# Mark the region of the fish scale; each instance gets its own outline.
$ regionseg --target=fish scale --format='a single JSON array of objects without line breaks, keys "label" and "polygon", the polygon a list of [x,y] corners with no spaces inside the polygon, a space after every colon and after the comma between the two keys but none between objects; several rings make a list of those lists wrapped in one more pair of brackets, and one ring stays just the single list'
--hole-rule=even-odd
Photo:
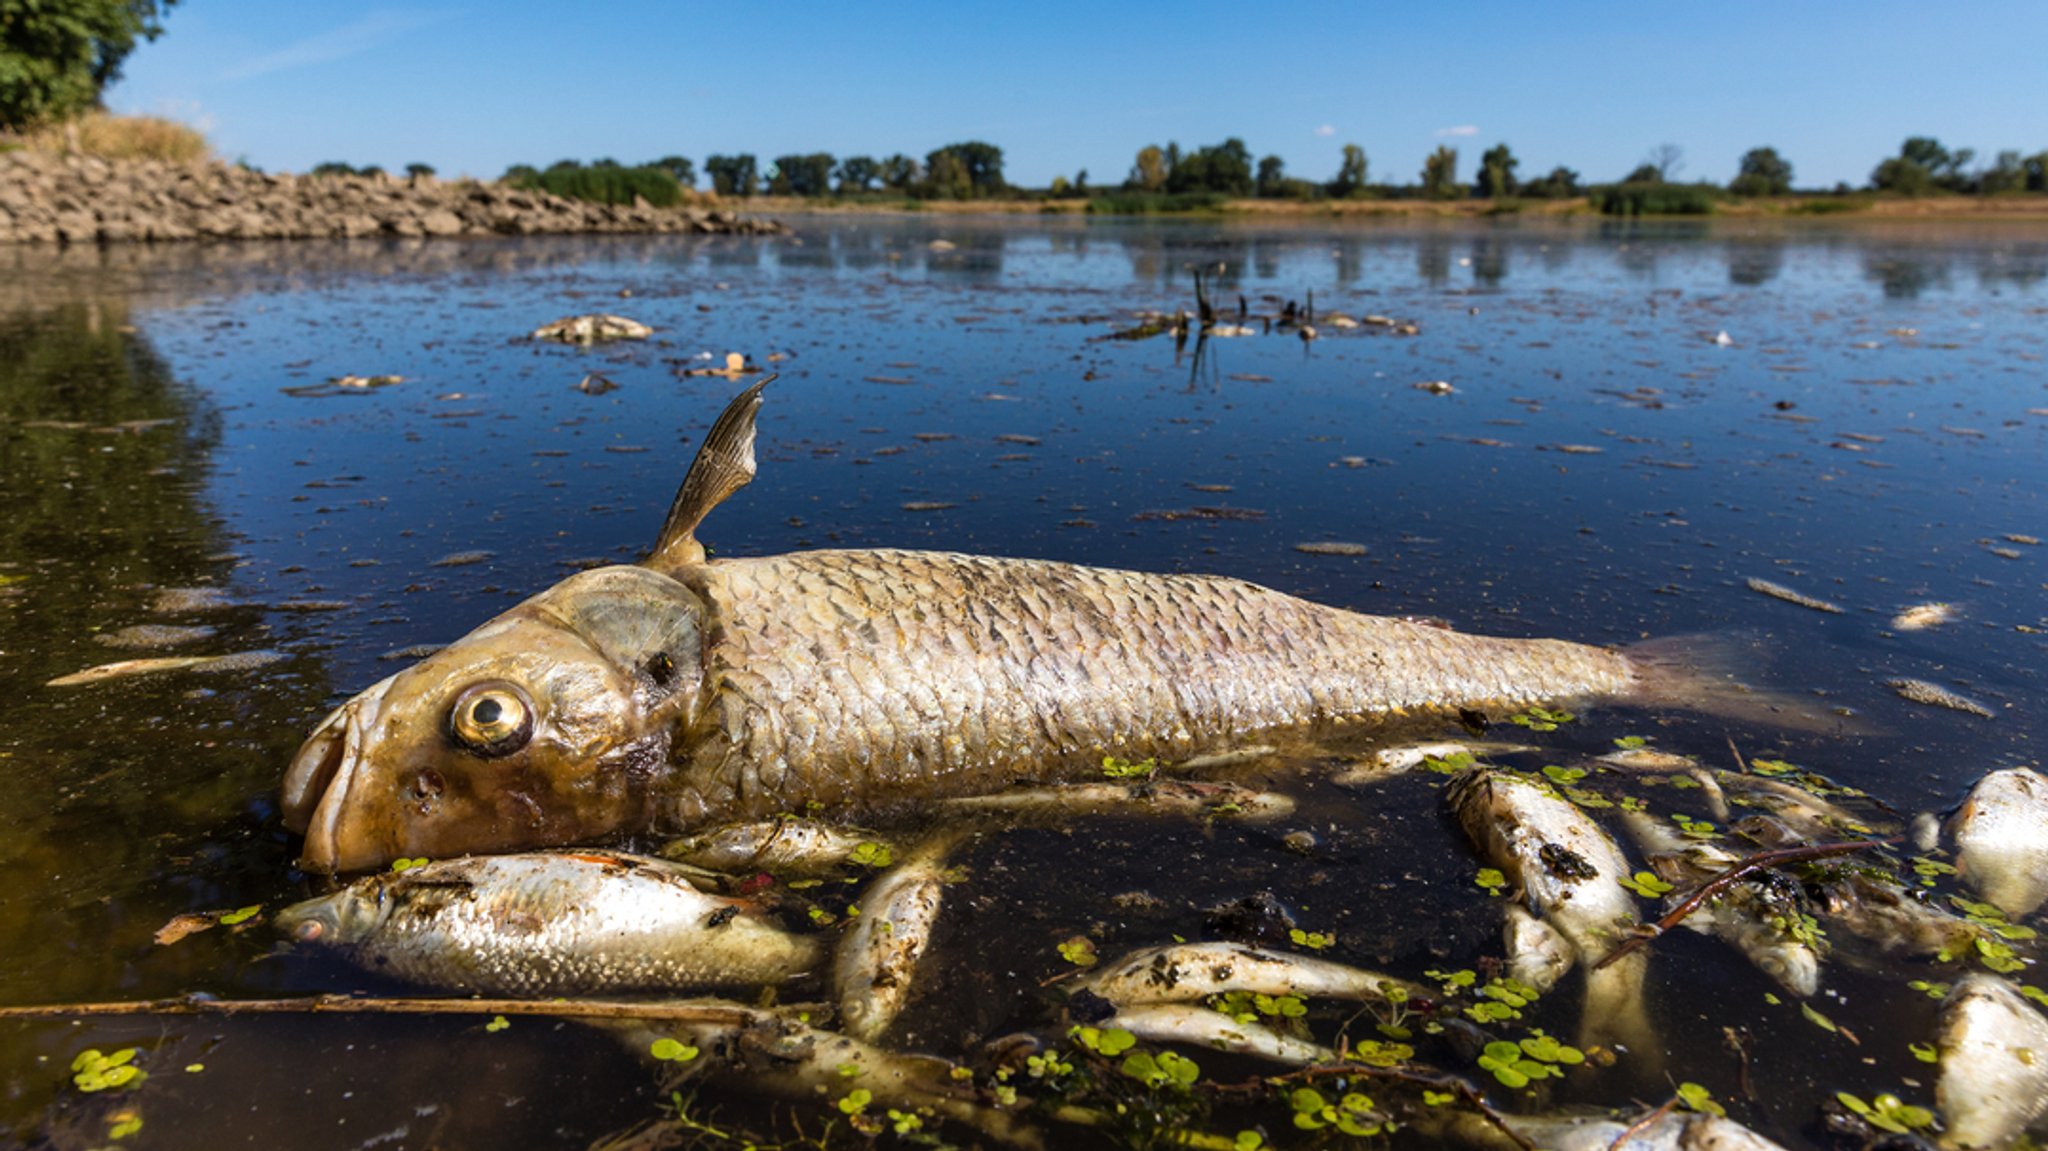
[{"label": "fish scale", "polygon": [[677,740],[684,754],[675,801],[678,824],[699,822],[698,812],[751,818],[816,802],[832,805],[914,791],[920,798],[964,794],[1010,781],[1091,770],[1105,757],[1183,759],[1262,731],[1319,729],[1425,711],[1519,706],[1542,699],[1624,695],[1636,680],[1631,662],[1620,653],[1561,641],[1487,638],[1321,606],[1232,578],[1131,573],[1052,562],[875,549],[715,561],[677,574],[708,606],[706,681],[709,699],[694,736]]}]

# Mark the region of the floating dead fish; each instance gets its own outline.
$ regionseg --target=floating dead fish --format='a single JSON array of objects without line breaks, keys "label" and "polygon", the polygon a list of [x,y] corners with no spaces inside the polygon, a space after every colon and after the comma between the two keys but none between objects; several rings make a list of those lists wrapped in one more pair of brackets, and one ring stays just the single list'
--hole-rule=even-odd
[{"label": "floating dead fish", "polygon": [[814,937],[786,933],[760,920],[744,902],[704,893],[673,863],[615,852],[582,851],[452,859],[364,878],[334,893],[289,907],[276,917],[277,928],[301,946],[329,950],[369,970],[447,991],[540,998],[590,993],[775,984],[813,970],[820,964],[820,945]]},{"label": "floating dead fish", "polygon": [[398,375],[375,375],[367,376],[350,374],[331,378],[327,382],[338,389],[365,390],[391,386],[404,382],[405,377]]},{"label": "floating dead fish", "polygon": [[588,395],[601,396],[618,389],[619,385],[606,376],[596,372],[587,372],[575,386],[576,390]]},{"label": "floating dead fish", "polygon": [[878,878],[863,895],[852,928],[839,947],[832,976],[844,1031],[869,1043],[878,1039],[900,1015],[914,989],[917,965],[929,946],[948,878],[943,862],[943,844],[922,847],[917,854]]},{"label": "floating dead fish", "polygon": [[[1818,991],[1823,944],[1798,883],[1778,873],[1767,871],[1731,886],[1687,916],[1682,925],[1728,943],[1787,991],[1808,998]],[[1667,901],[1668,907],[1742,862],[1742,857],[1717,844],[1686,837],[1676,827],[1643,811],[1623,812],[1623,822],[1659,878],[1675,887]]]},{"label": "floating dead fish", "polygon": [[159,588],[150,609],[156,614],[198,614],[223,610],[236,606],[223,589],[213,587]]},{"label": "floating dead fish", "polygon": [[1782,601],[1825,613],[1840,614],[1843,609],[1836,604],[1809,596],[1777,583],[1753,577],[1744,581],[1749,589]]},{"label": "floating dead fish", "polygon": [[813,819],[789,817],[721,827],[670,842],[660,850],[663,857],[717,872],[767,871],[778,874],[813,875],[834,871],[859,858],[869,866],[886,866],[894,853],[885,842],[857,829],[842,828]]},{"label": "floating dead fish", "polygon": [[625,317],[607,314],[587,314],[562,318],[535,329],[531,334],[531,339],[581,344],[630,339],[638,340],[650,337],[654,329]]},{"label": "floating dead fish", "polygon": [[494,557],[495,552],[487,550],[471,550],[452,553],[431,561],[427,566],[434,567],[451,567],[466,566],[484,562]]},{"label": "floating dead fish", "polygon": [[1538,917],[1518,901],[1506,904],[1503,938],[1509,976],[1540,992],[1549,992],[1577,963],[1577,950],[1563,934],[1546,920]]},{"label": "floating dead fish", "polygon": [[1831,931],[1849,934],[1880,955],[1922,958],[1970,954],[1975,940],[1989,936],[1988,929],[1927,900],[1923,895],[1886,878],[1851,868],[1839,878],[1815,884],[1817,910]]},{"label": "floating dead fish", "polygon": [[1973,972],[1958,979],[1942,1006],[1938,1044],[1937,1106],[1946,1129],[1939,1143],[1952,1151],[1995,1151],[2013,1145],[2048,1109],[2048,1020],[2009,983],[1995,976]]},{"label": "floating dead fish", "polygon": [[1332,777],[1332,782],[1345,786],[1361,786],[1377,782],[1416,769],[1431,760],[1464,762],[1458,758],[1477,759],[1535,751],[1532,746],[1512,743],[1467,741],[1430,741],[1406,744],[1377,749],[1364,759],[1351,765]]},{"label": "floating dead fish", "polygon": [[1787,1151],[1783,1146],[1734,1120],[1706,1112],[1661,1108],[1651,1114],[1610,1117],[1604,1114],[1504,1115],[1498,1118],[1508,1129],[1507,1133],[1486,1117],[1461,1108],[1432,1109],[1417,1119],[1417,1127],[1444,1140],[1486,1151],[1524,1151],[1533,1146],[1549,1151]]},{"label": "floating dead fish", "polygon": [[1644,996],[1647,956],[1640,949],[1604,967],[1594,966],[1638,928],[1635,900],[1619,882],[1633,875],[1617,844],[1583,811],[1542,784],[1498,770],[1481,768],[1465,771],[1453,779],[1447,795],[1454,814],[1482,857],[1504,873],[1529,911],[1547,921],[1569,943],[1586,975],[1581,1043],[1621,1042],[1646,1061],[1656,1059],[1659,1049],[1649,1021]]},{"label": "floating dead fish", "polygon": [[1996,714],[1982,703],[1949,689],[1922,679],[1903,677],[1885,681],[1886,685],[1902,698],[1912,702],[1949,709],[1990,719]]},{"label": "floating dead fish", "polygon": [[1368,554],[1368,547],[1362,543],[1339,541],[1311,541],[1293,545],[1295,551],[1313,555],[1336,556],[1362,556]]},{"label": "floating dead fish", "polygon": [[1946,827],[1956,847],[1957,865],[1967,883],[2014,920],[2028,915],[2048,900],[2048,778],[2029,768],[2019,767],[1990,772],[1977,782]]},{"label": "floating dead fish", "polygon": [[982,796],[971,796],[942,801],[940,806],[953,812],[997,814],[1021,818],[1082,815],[1149,815],[1222,816],[1253,821],[1286,817],[1296,809],[1294,799],[1277,793],[1262,792],[1229,783],[1157,779],[1127,784],[1108,782],[1011,789]]},{"label": "floating dead fish", "polygon": [[1253,740],[1551,702],[1612,700],[1807,723],[1791,706],[1691,669],[1693,648],[1654,645],[1625,652],[1562,641],[1489,638],[1327,607],[1226,577],[1134,573],[1051,562],[929,552],[848,549],[709,561],[694,532],[707,513],[753,477],[758,384],[733,401],[710,431],[646,563],[579,572],[342,706],[309,737],[284,779],[285,823],[306,836],[301,864],[316,872],[373,868],[403,856],[510,850],[756,819],[821,804],[837,814],[1000,791],[1019,779],[1049,782],[1098,774],[1103,757],[1177,762]]},{"label": "floating dead fish", "polygon": [[1185,1003],[1234,992],[1372,1002],[1386,1002],[1390,993],[1419,998],[1428,996],[1426,989],[1394,977],[1317,958],[1227,942],[1197,942],[1141,949],[1093,972],[1077,984],[1121,1008],[1160,1003]]},{"label": "floating dead fish", "polygon": [[204,626],[136,625],[93,636],[94,641],[107,646],[119,648],[169,648],[210,638],[216,634],[216,629]]},{"label": "floating dead fish", "polygon": [[1957,613],[1952,605],[1944,602],[1931,602],[1912,606],[1901,611],[1890,620],[1890,627],[1896,631],[1917,631],[1944,625],[1956,619]]},{"label": "floating dead fish", "polygon": [[[1804,842],[1820,842],[1828,839],[1876,834],[1876,816],[1865,817],[1828,799],[1818,792],[1838,791],[1848,797],[1851,793],[1812,773],[1776,778],[1725,771],[1711,772],[1711,782],[1727,797],[1717,818],[1728,819],[1729,805],[1765,810],[1788,826]],[[1794,779],[1813,784],[1813,790],[1798,785]]]},{"label": "floating dead fish", "polygon": [[73,686],[173,671],[231,672],[259,668],[286,659],[282,652],[258,650],[223,655],[139,658],[98,665],[48,681],[45,686]]},{"label": "floating dead fish", "polygon": [[1450,382],[1442,380],[1432,380],[1415,383],[1411,385],[1413,389],[1426,392],[1433,395],[1453,395],[1457,390]]},{"label": "floating dead fish", "polygon": [[1122,1010],[1097,1025],[1102,1029],[1122,1029],[1145,1042],[1172,1043],[1226,1052],[1290,1066],[1303,1066],[1335,1060],[1336,1052],[1318,1044],[1286,1035],[1255,1022],[1244,1022],[1206,1006],[1172,1003],[1157,1003]]}]

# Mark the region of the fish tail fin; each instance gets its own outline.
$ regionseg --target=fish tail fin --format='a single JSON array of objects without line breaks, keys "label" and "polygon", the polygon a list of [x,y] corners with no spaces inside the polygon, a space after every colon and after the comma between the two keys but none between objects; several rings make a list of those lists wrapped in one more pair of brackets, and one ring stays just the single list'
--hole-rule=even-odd
[{"label": "fish tail fin", "polygon": [[1843,735],[1865,734],[1870,727],[1815,700],[1750,686],[1739,673],[1765,663],[1764,643],[1754,635],[1696,634],[1661,638],[1628,646],[1621,650],[1636,672],[1636,683],[1627,701],[1642,706],[1691,711],[1756,725],[1807,732]]}]

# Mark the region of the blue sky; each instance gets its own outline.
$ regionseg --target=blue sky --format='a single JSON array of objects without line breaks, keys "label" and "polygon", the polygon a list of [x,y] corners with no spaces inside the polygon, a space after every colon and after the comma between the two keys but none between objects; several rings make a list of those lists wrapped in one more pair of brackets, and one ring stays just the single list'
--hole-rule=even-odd
[{"label": "blue sky", "polygon": [[1290,175],[1327,179],[1347,142],[1366,148],[1373,180],[1411,181],[1437,143],[1458,147],[1465,179],[1481,149],[1508,142],[1528,178],[1563,163],[1593,180],[1618,178],[1661,143],[1683,148],[1683,177],[1727,181],[1747,148],[1769,143],[1793,163],[1801,186],[1859,183],[1911,133],[1980,151],[2048,149],[2048,4],[2018,0],[1938,6],[1897,0],[1688,3],[1206,3],[867,4],[618,2],[606,4],[483,3],[377,7],[309,0],[185,0],[170,11],[164,37],[139,49],[107,101],[118,111],[166,114],[204,126],[221,154],[270,169],[301,170],[326,159],[397,166],[424,160],[446,174],[498,175],[509,163],[609,156],[626,161],[751,151],[763,162],[790,152],[919,156],[954,140],[981,139],[1004,148],[1009,179],[1034,186],[1085,167],[1093,184],[1121,181],[1140,146],[1176,140],[1187,148],[1240,136],[1256,156],[1281,155]]}]

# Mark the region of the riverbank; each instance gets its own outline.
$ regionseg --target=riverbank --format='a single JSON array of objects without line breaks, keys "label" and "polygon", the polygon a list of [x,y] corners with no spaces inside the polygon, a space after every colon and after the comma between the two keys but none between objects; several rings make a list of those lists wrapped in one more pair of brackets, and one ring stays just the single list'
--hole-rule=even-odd
[{"label": "riverbank", "polygon": [[[1731,199],[1715,203],[1715,217],[1812,219],[1821,218],[2048,220],[2048,195],[1901,197],[1867,193],[1863,194]],[[1230,199],[1209,207],[1161,215],[1276,217],[1294,219],[1466,219],[1509,216],[1551,218],[1601,216],[1588,197],[1564,199],[1471,199],[1449,200],[1399,199],[1320,200]],[[872,196],[859,199],[759,196],[724,202],[744,204],[749,210],[781,216],[816,213],[876,213],[1089,215],[1089,199],[926,200]]]},{"label": "riverbank", "polygon": [[219,163],[177,164],[151,160],[110,160],[87,156],[58,156],[27,150],[0,154],[0,243],[67,244],[163,241],[622,233],[776,234],[787,230],[773,220],[702,202],[658,209],[639,201],[626,205],[595,204],[492,183],[438,180],[430,176],[305,176],[263,173]]}]

